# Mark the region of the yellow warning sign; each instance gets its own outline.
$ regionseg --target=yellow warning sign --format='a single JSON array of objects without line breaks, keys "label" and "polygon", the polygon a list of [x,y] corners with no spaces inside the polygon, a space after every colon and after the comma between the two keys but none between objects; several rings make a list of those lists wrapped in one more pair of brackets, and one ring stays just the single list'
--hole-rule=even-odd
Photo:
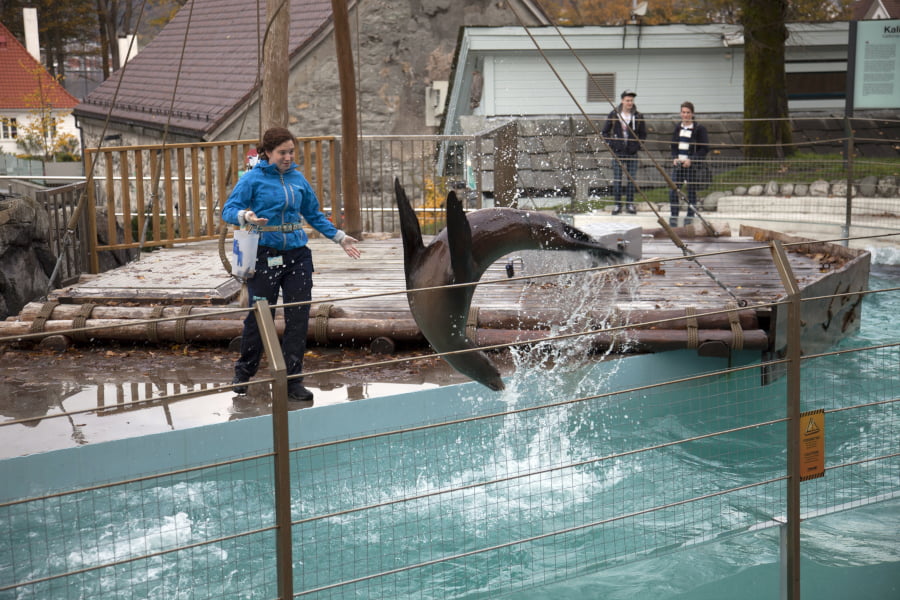
[{"label": "yellow warning sign", "polygon": [[825,414],[823,408],[818,410],[801,413],[800,424],[800,479],[803,481],[823,476],[825,472]]}]

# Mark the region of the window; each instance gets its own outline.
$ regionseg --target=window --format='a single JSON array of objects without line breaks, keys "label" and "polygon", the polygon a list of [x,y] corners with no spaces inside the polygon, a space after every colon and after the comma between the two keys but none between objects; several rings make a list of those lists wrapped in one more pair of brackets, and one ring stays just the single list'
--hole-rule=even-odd
[{"label": "window", "polygon": [[786,72],[787,94],[789,100],[827,99],[843,99],[846,95],[846,83],[847,75],[846,71],[823,71],[819,72]]},{"label": "window", "polygon": [[17,124],[15,118],[0,117],[0,139],[17,139]]},{"label": "window", "polygon": [[616,98],[615,87],[615,73],[593,73],[588,75],[587,80],[587,102],[601,102],[605,103]]}]

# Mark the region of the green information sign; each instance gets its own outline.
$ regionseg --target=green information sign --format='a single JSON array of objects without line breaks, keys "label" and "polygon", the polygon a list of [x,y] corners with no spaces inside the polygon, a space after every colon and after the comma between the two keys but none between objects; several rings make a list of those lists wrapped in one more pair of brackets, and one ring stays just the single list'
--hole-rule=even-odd
[{"label": "green information sign", "polygon": [[855,22],[856,34],[853,86],[853,108],[862,109],[889,109],[900,108],[900,20],[874,20]]}]

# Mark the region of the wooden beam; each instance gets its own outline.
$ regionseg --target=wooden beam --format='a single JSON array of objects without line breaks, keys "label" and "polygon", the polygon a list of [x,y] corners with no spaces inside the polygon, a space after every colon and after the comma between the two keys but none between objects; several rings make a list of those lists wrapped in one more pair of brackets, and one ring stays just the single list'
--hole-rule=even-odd
[{"label": "wooden beam", "polygon": [[358,164],[358,135],[355,75],[350,37],[348,10],[346,0],[332,0],[335,41],[341,97],[342,135],[341,151],[344,218],[342,226],[349,235],[361,240],[362,228],[359,199]]},{"label": "wooden beam", "polygon": [[262,97],[260,104],[260,137],[265,130],[273,127],[288,127],[288,84],[290,47],[289,42],[290,13],[288,0],[266,0],[267,16],[267,33],[263,41],[263,49]]}]

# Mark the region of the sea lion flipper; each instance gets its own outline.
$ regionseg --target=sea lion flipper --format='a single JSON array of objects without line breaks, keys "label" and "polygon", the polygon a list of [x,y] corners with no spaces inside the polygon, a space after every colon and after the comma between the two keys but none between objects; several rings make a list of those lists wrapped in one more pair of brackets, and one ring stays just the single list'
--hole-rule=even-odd
[{"label": "sea lion flipper", "polygon": [[398,208],[404,252],[404,260],[405,272],[408,280],[415,259],[424,249],[420,226],[417,217],[401,184],[399,178],[395,178],[395,197]]},{"label": "sea lion flipper", "polygon": [[455,283],[470,283],[476,281],[481,274],[477,274],[472,252],[472,231],[461,202],[452,190],[448,195],[446,200],[447,236],[451,261],[451,267],[454,274]]}]

